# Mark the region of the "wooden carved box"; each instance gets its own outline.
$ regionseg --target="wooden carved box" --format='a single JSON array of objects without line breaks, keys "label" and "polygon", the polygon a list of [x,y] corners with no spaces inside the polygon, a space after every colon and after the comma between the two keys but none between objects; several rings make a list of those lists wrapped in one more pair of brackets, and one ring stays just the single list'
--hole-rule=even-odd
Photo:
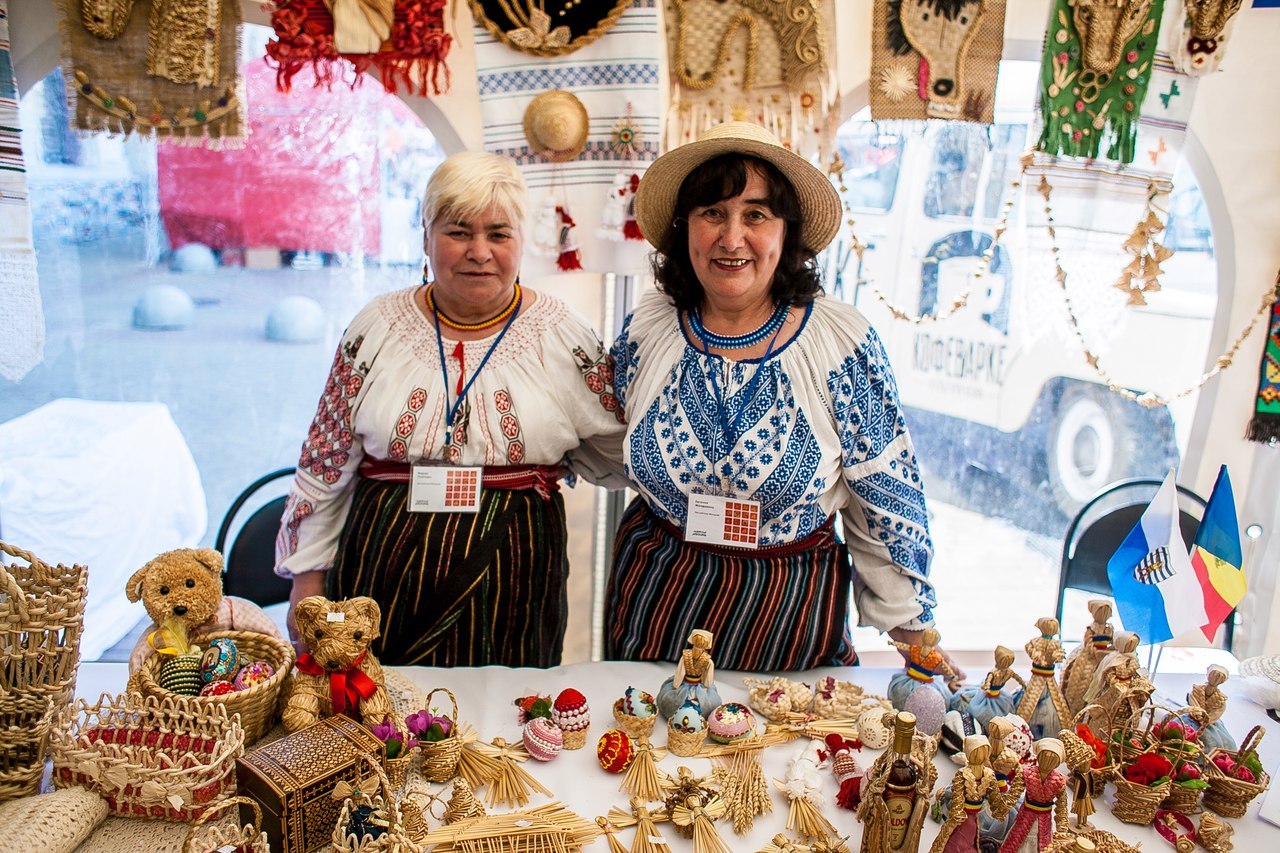
[{"label": "wooden carved box", "polygon": [[[361,753],[369,754],[379,763],[383,762],[384,746],[367,728],[342,715],[324,719],[305,729],[245,753],[237,763],[237,780],[240,793],[254,799],[262,809],[262,828],[269,837],[272,850],[287,853],[309,853],[331,843],[332,834],[342,803],[330,796],[339,780],[355,785],[359,782],[357,758]],[[252,817],[250,806],[241,805],[241,822]]]}]

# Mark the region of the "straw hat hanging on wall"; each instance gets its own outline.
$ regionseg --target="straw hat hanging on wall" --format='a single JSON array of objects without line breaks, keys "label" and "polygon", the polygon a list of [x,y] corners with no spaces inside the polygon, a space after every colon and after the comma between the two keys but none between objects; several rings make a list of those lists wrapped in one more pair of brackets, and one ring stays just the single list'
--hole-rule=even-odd
[{"label": "straw hat hanging on wall", "polygon": [[532,150],[551,162],[567,162],[577,157],[585,147],[589,130],[588,114],[582,102],[570,92],[563,90],[552,90],[539,95],[530,102],[524,113],[523,120],[524,132]]},{"label": "straw hat hanging on wall", "polygon": [[633,0],[470,0],[472,11],[477,20],[484,25],[492,36],[515,50],[538,56],[549,57],[566,55],[596,40],[613,25]]}]

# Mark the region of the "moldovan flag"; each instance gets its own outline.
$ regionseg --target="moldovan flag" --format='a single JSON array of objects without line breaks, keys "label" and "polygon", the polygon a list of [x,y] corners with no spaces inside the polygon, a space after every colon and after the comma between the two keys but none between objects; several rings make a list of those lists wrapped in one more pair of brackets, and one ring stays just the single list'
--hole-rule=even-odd
[{"label": "moldovan flag", "polygon": [[1207,504],[1191,552],[1191,563],[1201,587],[1208,621],[1201,629],[1211,642],[1218,627],[1241,601],[1246,591],[1246,582],[1242,567],[1242,551],[1234,499],[1227,469],[1223,464]]},{"label": "moldovan flag", "polygon": [[1119,613],[1125,629],[1136,633],[1149,643],[1162,642],[1201,628],[1208,622],[1202,588],[1187,554],[1187,548],[1181,536],[1174,473],[1172,469],[1142,516],[1108,563],[1108,573]]}]

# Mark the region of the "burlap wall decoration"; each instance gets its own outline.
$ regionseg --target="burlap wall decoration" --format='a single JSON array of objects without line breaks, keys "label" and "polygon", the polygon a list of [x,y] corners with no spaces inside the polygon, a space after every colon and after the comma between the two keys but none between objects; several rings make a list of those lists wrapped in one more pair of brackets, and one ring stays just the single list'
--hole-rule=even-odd
[{"label": "burlap wall decoration", "polygon": [[495,38],[513,49],[536,56],[550,57],[568,54],[593,42],[610,29],[630,4],[632,0],[469,0],[475,19]]},{"label": "burlap wall decoration", "polygon": [[938,118],[989,123],[993,120],[995,86],[1003,41],[1006,0],[876,0],[873,10],[872,35],[872,66],[868,91],[873,120]]},{"label": "burlap wall decoration", "polygon": [[1164,0],[1122,0],[1100,4],[1083,0],[1053,0],[1041,72],[1041,109],[1044,125],[1037,149],[1048,153],[1093,158],[1103,157],[1122,163],[1134,162],[1139,112],[1149,84]]},{"label": "burlap wall decoration", "polygon": [[[241,141],[243,132],[242,89],[238,72],[238,29],[241,19],[240,0],[56,0],[68,97],[76,105],[72,125],[80,130],[143,134],[198,143],[209,138],[228,145]],[[117,34],[104,39],[94,33]]]},{"label": "burlap wall decoration", "polygon": [[764,126],[795,151],[828,159],[838,124],[838,92],[834,65],[833,0],[667,0],[666,23],[672,93],[666,135],[668,148],[696,139],[704,129],[726,121],[747,120]]},{"label": "burlap wall decoration", "polygon": [[[282,93],[290,91],[292,78],[310,63],[319,85],[330,86],[338,79],[354,80],[349,71],[375,73],[388,93],[403,90],[422,97],[445,92],[449,87],[448,69],[445,63],[453,40],[445,29],[446,0],[395,0],[394,4],[334,4],[339,16],[330,11],[328,0],[278,0],[270,19],[276,37],[266,45],[267,61],[277,68],[277,86]],[[358,7],[368,7],[368,15]]]},{"label": "burlap wall decoration", "polygon": [[1173,17],[1176,25],[1176,36],[1168,46],[1175,68],[1184,74],[1202,76],[1217,70],[1222,60],[1232,27],[1242,4],[1242,0],[1168,0],[1171,4],[1166,16]]}]

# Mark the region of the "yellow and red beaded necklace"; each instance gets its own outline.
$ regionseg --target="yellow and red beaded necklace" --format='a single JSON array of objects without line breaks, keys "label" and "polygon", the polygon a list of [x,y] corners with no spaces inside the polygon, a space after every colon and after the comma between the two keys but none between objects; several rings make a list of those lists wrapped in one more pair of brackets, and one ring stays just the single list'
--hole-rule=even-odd
[{"label": "yellow and red beaded necklace", "polygon": [[435,302],[433,295],[434,284],[427,285],[426,300],[428,307],[443,324],[454,330],[470,332],[485,330],[503,323],[518,309],[521,303],[522,292],[518,279],[516,280],[511,301],[500,313],[486,320],[472,324],[458,322],[450,318],[439,309]]}]

